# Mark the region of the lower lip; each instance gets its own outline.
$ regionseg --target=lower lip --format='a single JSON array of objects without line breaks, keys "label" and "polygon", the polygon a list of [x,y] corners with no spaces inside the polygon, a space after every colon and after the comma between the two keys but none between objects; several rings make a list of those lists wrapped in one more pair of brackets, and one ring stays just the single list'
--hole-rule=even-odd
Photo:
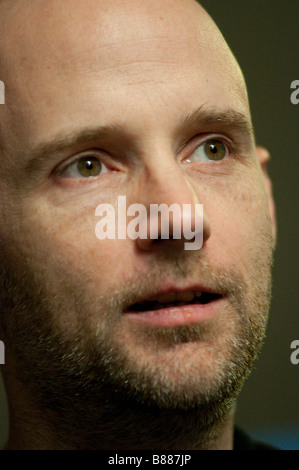
[{"label": "lower lip", "polygon": [[153,327],[171,327],[203,323],[212,319],[218,312],[222,308],[224,299],[220,298],[205,304],[192,304],[183,306],[163,308],[158,310],[135,312],[126,312],[125,316],[129,319],[142,324]]}]

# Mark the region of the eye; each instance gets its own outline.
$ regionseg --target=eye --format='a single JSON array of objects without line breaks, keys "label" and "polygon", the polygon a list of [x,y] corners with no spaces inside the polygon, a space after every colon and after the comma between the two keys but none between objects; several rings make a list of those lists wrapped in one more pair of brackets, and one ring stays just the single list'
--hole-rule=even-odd
[{"label": "eye", "polygon": [[65,177],[82,178],[96,177],[107,172],[108,170],[102,162],[97,157],[91,156],[82,156],[81,158],[72,163],[68,166],[62,171],[61,176]]},{"label": "eye", "polygon": [[187,160],[188,162],[193,161],[203,161],[201,162],[218,161],[222,160],[229,155],[229,150],[227,146],[221,140],[217,139],[213,139],[208,141],[207,141],[196,148],[191,155]]}]

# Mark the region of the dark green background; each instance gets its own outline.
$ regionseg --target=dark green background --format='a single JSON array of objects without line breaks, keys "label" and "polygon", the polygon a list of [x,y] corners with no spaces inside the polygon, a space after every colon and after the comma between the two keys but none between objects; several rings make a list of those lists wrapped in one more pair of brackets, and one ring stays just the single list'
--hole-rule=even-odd
[{"label": "dark green background", "polygon": [[[299,80],[299,0],[207,0],[201,2],[217,23],[238,60],[244,72],[248,87],[254,124],[258,144],[266,146],[272,154],[270,172],[274,185],[279,229],[274,278],[273,299],[267,337],[262,353],[251,376],[245,386],[237,403],[237,423],[257,437],[289,449],[299,449],[299,365],[292,365],[290,361],[291,350],[290,345],[293,340],[299,340],[298,277],[298,217],[299,106],[292,105],[290,99],[291,92],[290,85],[293,80]],[[7,416],[5,404],[0,386],[0,439],[3,443],[7,429]]]}]

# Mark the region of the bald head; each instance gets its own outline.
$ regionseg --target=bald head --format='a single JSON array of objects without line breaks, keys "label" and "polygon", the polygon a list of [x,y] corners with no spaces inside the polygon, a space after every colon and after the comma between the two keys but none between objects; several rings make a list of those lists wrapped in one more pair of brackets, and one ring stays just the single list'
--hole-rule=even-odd
[{"label": "bald head", "polygon": [[[33,2],[16,0],[3,2],[0,26],[2,38],[0,49],[0,61],[1,79],[7,84],[7,107],[0,112],[7,113],[6,121],[20,119],[20,111],[27,109],[30,114],[32,123],[30,133],[26,128],[26,140],[42,124],[51,130],[51,105],[62,106],[59,90],[64,84],[64,93],[69,99],[78,94],[92,93],[87,77],[94,80],[94,93],[104,86],[106,96],[110,95],[121,82],[131,86],[158,82],[168,89],[169,94],[177,92],[168,78],[179,77],[186,83],[191,65],[196,64],[192,71],[198,74],[198,84],[201,79],[200,92],[203,96],[213,88],[212,107],[225,94],[239,103],[249,115],[245,83],[239,67],[216,25],[202,7],[194,0],[113,0],[71,0],[59,1],[37,0]],[[46,122],[42,122],[40,112],[47,107],[48,111],[43,118]],[[69,86],[71,78],[74,83],[73,87]],[[18,107],[18,116],[13,114]],[[38,102],[39,108],[33,105]]]},{"label": "bald head", "polygon": [[[175,53],[179,52],[179,57],[194,53],[196,58],[199,48],[207,55],[211,56],[211,66],[215,65],[213,57],[225,68],[231,79],[232,75],[242,88],[240,71],[221,33],[211,18],[195,0],[129,0],[125,2],[121,0],[66,0],[62,3],[57,0],[38,0],[31,2],[24,0],[2,0],[2,12],[0,22],[2,33],[2,51],[6,64],[14,56],[19,62],[23,60],[23,66],[28,61],[41,58],[38,53],[44,53],[44,62],[56,61],[64,54],[71,54],[65,66],[69,68],[74,53],[83,58],[90,49],[94,49],[94,56],[88,59],[95,59],[101,55],[108,60],[114,59],[105,55],[105,49],[112,49],[114,58],[120,58],[124,54],[130,59],[129,52],[140,58],[149,53],[163,53],[167,47],[172,46],[170,50],[175,60]],[[33,71],[36,64],[31,62]],[[39,62],[39,69],[43,65]],[[162,47],[164,41],[166,46]]]}]

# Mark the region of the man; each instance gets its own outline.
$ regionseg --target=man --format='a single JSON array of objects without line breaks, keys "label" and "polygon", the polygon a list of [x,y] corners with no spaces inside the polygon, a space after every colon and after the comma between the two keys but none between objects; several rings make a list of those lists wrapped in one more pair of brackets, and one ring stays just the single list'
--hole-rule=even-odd
[{"label": "man", "polygon": [[[9,449],[236,449],[243,436],[233,431],[235,401],[262,345],[270,303],[272,258],[275,241],[275,217],[270,182],[267,174],[268,152],[255,144],[245,83],[242,73],[216,25],[195,0],[98,0],[34,1],[2,0],[0,19],[0,69],[6,92],[5,105],[0,107],[1,184],[1,338],[5,344],[6,363],[3,372],[8,398],[10,419]],[[169,221],[169,236],[150,238],[111,237],[100,241],[95,234],[95,209],[101,204],[110,204],[116,209],[119,194],[126,197],[127,205],[138,203],[148,208],[153,204],[203,205],[202,247],[195,251],[184,250],[185,239],[172,236],[179,222],[171,217]],[[190,224],[195,228],[194,214]]]}]

